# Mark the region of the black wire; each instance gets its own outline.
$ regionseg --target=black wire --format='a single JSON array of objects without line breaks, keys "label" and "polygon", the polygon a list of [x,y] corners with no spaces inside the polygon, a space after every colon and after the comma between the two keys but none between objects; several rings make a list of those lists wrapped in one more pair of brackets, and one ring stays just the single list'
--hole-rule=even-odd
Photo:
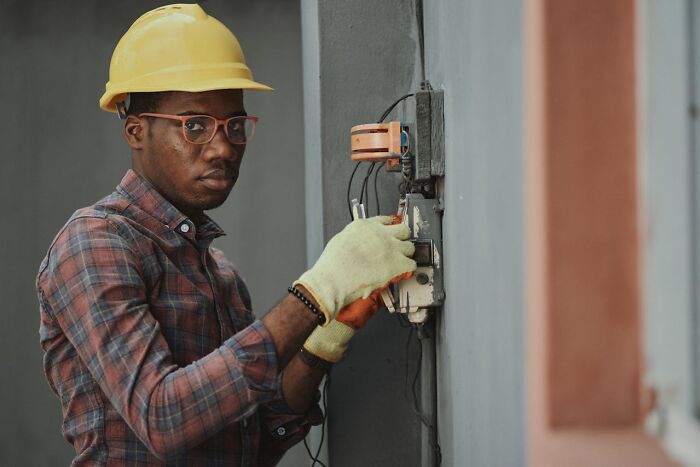
[{"label": "black wire", "polygon": [[[422,347],[423,343],[418,332],[416,333],[417,339],[419,345],[418,350],[417,368],[412,381],[413,410],[420,420],[428,429],[430,433],[429,443],[436,457],[438,467],[440,466],[442,459],[441,448],[438,439],[437,427],[430,422],[422,411],[418,400],[417,389],[417,385],[421,373],[422,357],[423,349]],[[412,333],[409,333],[409,341],[406,346],[406,377],[405,384],[407,382],[409,351],[410,346],[409,344]],[[404,387],[404,394],[406,394],[406,387]]]},{"label": "black wire", "polygon": [[378,175],[381,171],[381,164],[378,169],[375,171],[374,180],[374,190],[376,202],[376,205],[377,215],[380,215],[380,208],[379,195],[377,185],[377,179]]},{"label": "black wire", "polygon": [[362,161],[358,161],[355,166],[348,182],[347,188],[347,192],[346,196],[347,204],[349,210],[350,218],[351,222],[354,219],[350,197],[351,187],[354,176]]},{"label": "black wire", "polygon": [[[362,204],[367,190],[367,186],[368,180],[376,164],[377,163],[373,162],[369,165],[369,167],[364,178],[361,186],[359,202]],[[368,194],[367,197],[368,202],[368,198]]]},{"label": "black wire", "polygon": [[310,459],[314,461],[314,463],[318,463],[323,467],[327,467],[323,462],[319,460],[314,458],[313,454],[312,454],[307,441],[305,437],[303,443],[308,455]]},{"label": "black wire", "polygon": [[319,458],[325,438],[325,429],[327,418],[327,394],[330,381],[330,369],[326,376],[326,378],[322,390],[322,395],[323,417],[321,427],[321,438],[315,455],[313,455],[307,441],[306,437],[304,438],[303,443],[308,455],[312,461],[311,467],[315,467],[317,463],[322,467],[328,467]]},{"label": "black wire", "polygon": [[422,340],[418,336],[418,363],[417,370],[414,376],[412,383],[412,392],[414,407],[416,413],[424,424],[430,428],[432,428],[432,424],[428,421],[423,413],[422,413],[417,393],[417,385],[421,373],[422,351]]},{"label": "black wire", "polygon": [[324,467],[326,467],[318,458],[320,455],[324,441],[325,433],[325,427],[327,419],[327,397],[328,387],[330,383],[330,369],[328,373],[327,373],[322,392],[322,402],[324,414],[322,425],[321,439],[312,464],[311,467],[315,467],[316,463],[320,463]]},{"label": "black wire", "polygon": [[[383,113],[379,119],[377,123],[383,123],[386,118],[399,103],[406,99],[414,96],[414,93],[409,93],[402,96],[392,103]],[[381,168],[378,168],[377,172],[374,179],[374,188],[376,200],[377,211],[377,215],[379,215],[380,211],[379,197],[377,187],[377,175]]]},{"label": "black wire", "polygon": [[[352,208],[350,196],[352,187],[352,182],[359,166],[362,161],[358,161],[355,166],[348,182],[346,193],[346,199],[351,222],[354,218],[352,212]],[[379,119],[378,123],[382,123],[395,107],[402,101],[415,95],[412,92],[399,98],[388,107]],[[365,192],[369,198],[368,189],[368,175],[363,182],[361,195],[359,196],[361,201]],[[376,188],[376,184],[375,182],[375,193],[377,193]],[[373,168],[376,163],[372,163]],[[379,206],[378,200],[376,205]]]},{"label": "black wire", "polygon": [[369,179],[375,169],[376,165],[376,162],[372,162],[369,172],[366,178],[366,181],[364,182],[365,186],[364,191],[365,189],[365,196],[367,204],[367,211],[369,217],[369,205],[370,201],[369,194]]},{"label": "black wire", "polygon": [[423,4],[423,0],[416,0],[415,8],[416,18],[418,33],[419,53],[421,69],[421,87],[426,82],[425,65],[424,38]]},{"label": "black wire", "polygon": [[412,93],[410,93],[403,96],[398,99],[388,107],[382,115],[377,123],[383,123],[386,118],[397,105],[402,101],[410,97],[412,97],[415,95]]},{"label": "black wire", "polygon": [[402,313],[392,313],[396,318],[401,328],[412,328],[412,327],[409,322],[408,325],[405,321],[405,317],[404,319]]},{"label": "black wire", "polygon": [[[409,357],[410,351],[410,347],[412,340],[414,330],[413,326],[408,326],[409,330],[406,342],[405,349],[405,365],[404,392],[404,396],[407,401],[408,399],[408,384],[410,359]],[[403,327],[405,326],[400,319],[401,326]]]}]

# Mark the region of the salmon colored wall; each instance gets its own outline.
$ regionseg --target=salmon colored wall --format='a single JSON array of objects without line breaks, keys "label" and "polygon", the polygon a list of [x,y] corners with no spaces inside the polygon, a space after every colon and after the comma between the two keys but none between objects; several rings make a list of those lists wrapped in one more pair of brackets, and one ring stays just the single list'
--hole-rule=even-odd
[{"label": "salmon colored wall", "polygon": [[548,322],[548,379],[551,390],[548,400],[550,423],[555,426],[596,426],[634,423],[640,419],[640,289],[637,202],[634,0],[602,0],[574,1],[549,0],[544,15],[545,92],[544,97],[545,184],[549,258],[547,266]]},{"label": "salmon colored wall", "polygon": [[525,12],[526,50],[526,187],[527,250],[526,267],[528,311],[528,442],[530,465],[670,465],[658,446],[642,431],[642,360],[639,244],[636,127],[635,0],[527,0]]}]

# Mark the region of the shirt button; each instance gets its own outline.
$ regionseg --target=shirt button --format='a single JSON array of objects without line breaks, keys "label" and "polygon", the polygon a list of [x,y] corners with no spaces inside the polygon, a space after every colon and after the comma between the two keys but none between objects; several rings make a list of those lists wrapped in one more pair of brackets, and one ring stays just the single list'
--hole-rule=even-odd
[{"label": "shirt button", "polygon": [[180,227],[181,232],[186,233],[188,233],[190,229],[190,227],[187,223],[183,223]]},{"label": "shirt button", "polygon": [[283,427],[278,427],[276,431],[279,436],[284,436],[286,433],[286,429]]}]

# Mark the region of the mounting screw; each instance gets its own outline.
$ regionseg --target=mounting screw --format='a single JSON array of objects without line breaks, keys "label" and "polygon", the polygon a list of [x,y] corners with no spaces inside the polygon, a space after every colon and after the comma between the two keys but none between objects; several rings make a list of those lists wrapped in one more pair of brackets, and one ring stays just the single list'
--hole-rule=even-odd
[{"label": "mounting screw", "polygon": [[423,273],[418,273],[416,276],[416,280],[419,284],[424,285],[428,283],[429,282],[429,278],[427,274]]}]

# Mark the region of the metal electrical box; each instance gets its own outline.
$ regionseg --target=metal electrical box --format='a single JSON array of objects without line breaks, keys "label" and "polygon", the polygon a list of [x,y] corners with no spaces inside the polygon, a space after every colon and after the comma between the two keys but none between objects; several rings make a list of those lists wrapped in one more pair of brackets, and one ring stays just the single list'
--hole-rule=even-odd
[{"label": "metal electrical box", "polygon": [[[378,123],[357,125],[351,128],[352,160],[360,162],[383,163],[387,171],[400,172],[402,179],[398,213],[411,231],[411,238],[416,248],[414,257],[418,266],[414,276],[393,285],[382,293],[383,300],[389,311],[405,314],[411,323],[422,324],[428,320],[430,309],[442,306],[445,298],[442,261],[442,209],[438,188],[437,177],[444,177],[444,146],[443,91],[422,89],[409,96],[415,97],[415,123],[403,123],[398,120],[383,124],[383,116]],[[355,218],[364,216],[364,207],[354,199],[351,210]]]},{"label": "metal electrical box", "polygon": [[411,229],[411,237],[415,247],[415,253],[413,257],[417,264],[417,269],[411,277],[396,284],[384,293],[384,299],[389,311],[394,312],[405,313],[409,321],[413,323],[424,323],[428,318],[430,308],[441,306],[445,297],[443,286],[441,212],[438,199],[426,199],[422,194],[414,193],[408,193],[402,201],[403,221]]},{"label": "metal electrical box", "polygon": [[444,106],[443,91],[437,90],[420,90],[415,93],[416,107],[415,141],[413,178],[414,182],[429,182],[435,177],[444,176],[444,125],[443,120]]}]

